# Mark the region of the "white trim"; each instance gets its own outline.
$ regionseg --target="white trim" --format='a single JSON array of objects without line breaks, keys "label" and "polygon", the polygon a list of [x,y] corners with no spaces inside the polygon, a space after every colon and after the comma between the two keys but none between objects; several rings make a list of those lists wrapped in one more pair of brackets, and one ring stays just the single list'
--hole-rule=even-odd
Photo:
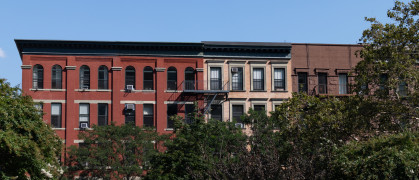
[{"label": "white trim", "polygon": [[112,92],[112,90],[110,89],[97,89],[97,92]]},{"label": "white trim", "polygon": [[217,67],[221,68],[220,72],[221,78],[221,84],[222,82],[221,87],[223,90],[224,86],[224,63],[208,63],[207,66],[207,84],[206,82],[207,87],[206,90],[212,90],[210,89],[211,87],[211,83],[210,85],[211,79],[211,68]]},{"label": "white trim", "polygon": [[65,70],[75,70],[76,68],[76,66],[65,66]]},{"label": "white trim", "polygon": [[66,89],[43,89],[31,88],[28,90],[33,91],[66,91]]},{"label": "white trim", "polygon": [[113,90],[107,89],[76,89],[73,91],[84,92],[110,92]]},{"label": "white trim", "polygon": [[281,101],[272,101],[272,111],[275,111],[275,106],[278,105],[282,104],[285,100]]},{"label": "white trim", "polygon": [[111,71],[122,71],[122,67],[111,67]]},{"label": "white trim", "polygon": [[[285,86],[283,91],[288,91],[288,85],[287,87],[288,82],[287,75],[288,75],[287,68],[287,64],[272,64],[272,61],[271,64],[271,91],[275,91],[274,86],[274,69],[279,68],[283,68],[284,70],[284,80]],[[277,90],[276,92],[278,92]]]},{"label": "white trim", "polygon": [[66,100],[51,100],[37,99],[33,99],[34,102],[51,103],[66,103]]},{"label": "white trim", "polygon": [[194,102],[188,101],[164,101],[164,104],[194,104]]},{"label": "white trim", "polygon": [[165,93],[176,93],[183,92],[183,90],[164,90]]},{"label": "white trim", "polygon": [[254,106],[257,105],[263,105],[266,107],[264,108],[266,113],[268,113],[269,112],[267,108],[267,102],[265,101],[252,101],[251,104],[252,109],[254,110]]},{"label": "white trim", "polygon": [[168,131],[174,131],[174,128],[166,128],[163,130]]},{"label": "white trim", "polygon": [[162,67],[156,67],[155,70],[157,72],[165,72],[166,68]]},{"label": "white trim", "polygon": [[120,104],[156,104],[156,101],[120,101]]},{"label": "white trim", "polygon": [[264,89],[262,90],[255,90],[258,91],[267,91],[267,85],[266,81],[267,83],[266,70],[266,66],[267,68],[266,61],[263,65],[263,63],[256,63],[256,65],[253,61],[253,63],[250,63],[250,82],[251,80],[250,87],[251,85],[250,90],[253,91],[254,91],[253,86],[253,77],[254,79],[253,70],[255,68],[263,68],[263,72],[264,78],[263,77],[264,83]]},{"label": "white trim", "polygon": [[[93,130],[93,128],[83,128],[83,130]],[[81,130],[81,128],[74,128],[74,130]]]},{"label": "white trim", "polygon": [[52,130],[66,130],[66,128],[52,128]]},{"label": "white trim", "polygon": [[[234,92],[235,91],[246,91],[246,82],[245,77],[246,79],[245,63],[231,63],[229,62],[228,74],[229,78],[229,88],[230,86],[229,90]],[[243,89],[241,90],[233,90],[232,81],[232,75],[231,68],[233,67],[242,68],[242,81]]]},{"label": "white trim", "polygon": [[[147,92],[151,93],[155,93],[157,91],[155,90],[134,90],[136,89],[129,91],[132,93],[135,92],[133,93],[143,92],[147,93]],[[122,92],[127,92],[127,90],[119,90]]]},{"label": "white trim", "polygon": [[74,143],[79,144],[80,143],[84,143],[84,140],[74,140]]},{"label": "white trim", "polygon": [[230,101],[229,105],[230,103],[229,115],[230,113],[229,118],[228,122],[229,120],[229,122],[233,122],[233,117],[232,106],[235,105],[243,105],[243,110],[244,112],[242,113],[246,114],[247,113],[246,102],[247,101],[238,100],[234,101]]},{"label": "white trim", "polygon": [[81,103],[87,103],[94,104],[103,103],[112,104],[112,101],[110,100],[74,100],[75,105],[76,104]]}]

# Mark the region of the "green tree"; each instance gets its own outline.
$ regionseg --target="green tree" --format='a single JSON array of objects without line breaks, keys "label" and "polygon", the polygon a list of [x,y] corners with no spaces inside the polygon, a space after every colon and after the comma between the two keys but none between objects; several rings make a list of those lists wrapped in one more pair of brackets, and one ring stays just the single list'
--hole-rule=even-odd
[{"label": "green tree", "polygon": [[143,176],[149,165],[150,157],[157,152],[157,146],[166,136],[159,136],[153,129],[145,129],[128,124],[128,125],[117,126],[113,124],[106,126],[93,126],[93,130],[84,131],[79,134],[79,138],[85,141],[77,147],[73,146],[70,147],[68,163],[68,170],[67,175],[70,177],[77,175],[84,177],[88,176],[107,179],[119,179]]},{"label": "green tree", "polygon": [[363,60],[358,63],[355,69],[356,76],[355,80],[354,89],[366,103],[370,104],[371,114],[373,117],[369,120],[375,124],[375,128],[377,132],[400,131],[413,128],[417,128],[419,99],[419,72],[418,68],[419,56],[419,15],[419,0],[413,0],[407,4],[397,1],[392,9],[388,10],[387,16],[391,19],[390,23],[384,24],[380,23],[374,18],[366,18],[367,21],[371,23],[371,27],[363,32],[363,36],[360,40],[364,43],[363,48],[359,53]]},{"label": "green tree", "polygon": [[20,89],[16,87],[12,87],[4,79],[0,79],[0,179],[8,179],[12,178],[25,179],[29,176],[33,179],[40,179],[57,178],[60,174],[60,167],[58,159],[61,153],[62,143],[60,139],[50,127],[42,121],[42,113],[35,107],[31,97],[22,95]]},{"label": "green tree", "polygon": [[151,169],[147,174],[147,179],[240,179],[239,173],[243,167],[239,165],[240,161],[241,153],[247,151],[246,136],[232,122],[224,122],[213,120],[205,121],[202,115],[196,113],[192,113],[189,118],[193,119],[193,123],[187,124],[181,117],[173,117],[175,124],[175,137],[165,142],[166,151],[158,153],[152,158],[151,165]]}]

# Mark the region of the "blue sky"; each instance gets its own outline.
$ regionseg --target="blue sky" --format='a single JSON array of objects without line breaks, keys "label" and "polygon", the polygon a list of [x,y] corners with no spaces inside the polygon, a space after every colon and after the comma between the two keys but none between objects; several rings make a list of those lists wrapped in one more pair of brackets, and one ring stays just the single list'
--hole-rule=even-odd
[{"label": "blue sky", "polygon": [[386,13],[394,4],[393,0],[285,0],[263,0],[259,1],[241,0],[209,0],[205,1],[195,0],[135,0],[116,1],[100,0],[82,0],[60,1],[55,0],[29,1],[0,1],[0,78],[6,78],[13,85],[19,85],[21,81],[21,61],[13,39],[42,39],[77,40],[132,41],[158,41],[181,42],[220,41],[280,42],[305,43],[329,43],[350,44],[357,43],[364,29],[368,28],[369,24],[364,21],[364,17],[375,17],[382,21],[386,21]]}]

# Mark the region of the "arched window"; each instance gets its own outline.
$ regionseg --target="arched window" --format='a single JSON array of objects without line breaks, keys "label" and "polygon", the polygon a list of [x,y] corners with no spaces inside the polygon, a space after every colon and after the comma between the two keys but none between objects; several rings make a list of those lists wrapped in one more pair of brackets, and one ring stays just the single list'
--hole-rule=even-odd
[{"label": "arched window", "polygon": [[98,72],[98,89],[108,89],[108,70],[106,66],[103,65],[99,67]]},{"label": "arched window", "polygon": [[195,76],[194,69],[191,67],[187,67],[185,70],[185,80],[184,87],[185,85],[185,90],[194,90],[195,88]]},{"label": "arched window", "polygon": [[57,65],[54,65],[52,68],[52,79],[51,84],[52,82],[51,87],[53,89],[62,89],[62,70],[61,66]]},{"label": "arched window", "polygon": [[143,75],[144,80],[143,89],[146,90],[151,90],[155,89],[153,87],[153,68],[149,66],[145,67],[143,73],[144,77]]},{"label": "arched window", "polygon": [[80,85],[80,89],[90,89],[90,70],[88,66],[84,65],[80,67],[80,82],[79,80]]},{"label": "arched window", "polygon": [[43,89],[43,70],[44,70],[42,66],[38,64],[39,65],[35,65],[33,69],[33,88],[36,89]]},{"label": "arched window", "polygon": [[129,85],[133,87],[135,90],[135,71],[134,67],[131,66],[127,66],[129,67],[126,67],[125,74],[125,87],[127,90]]},{"label": "arched window", "polygon": [[169,67],[167,71],[167,90],[177,90],[177,71],[175,67]]}]

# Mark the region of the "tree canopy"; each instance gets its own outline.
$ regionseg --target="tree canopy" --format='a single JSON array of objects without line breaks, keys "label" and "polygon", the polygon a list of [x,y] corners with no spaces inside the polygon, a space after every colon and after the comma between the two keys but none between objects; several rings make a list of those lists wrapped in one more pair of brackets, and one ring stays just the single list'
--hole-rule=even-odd
[{"label": "tree canopy", "polygon": [[27,175],[34,179],[45,179],[59,176],[60,172],[59,158],[61,153],[62,143],[60,139],[50,127],[42,121],[42,112],[35,107],[31,97],[22,95],[19,88],[10,86],[4,79],[0,79],[0,179],[7,179],[11,178],[26,179]]}]

